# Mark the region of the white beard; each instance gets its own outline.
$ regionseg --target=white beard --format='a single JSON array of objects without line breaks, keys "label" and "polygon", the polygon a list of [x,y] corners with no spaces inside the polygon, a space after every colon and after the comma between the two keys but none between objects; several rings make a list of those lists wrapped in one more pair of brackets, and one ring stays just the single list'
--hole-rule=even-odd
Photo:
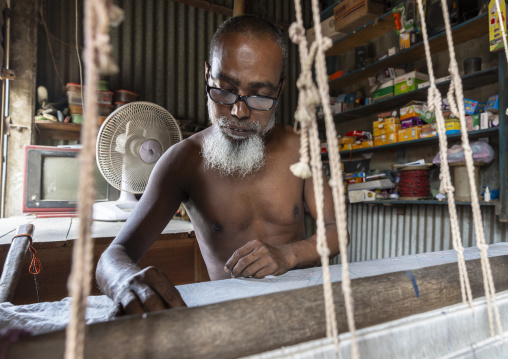
[{"label": "white beard", "polygon": [[210,103],[208,103],[209,114],[212,122],[212,130],[210,134],[204,138],[202,149],[202,155],[206,161],[205,168],[218,170],[221,175],[226,176],[235,176],[242,178],[259,170],[264,167],[266,148],[265,150],[264,136],[275,124],[275,113],[274,111],[267,126],[261,133],[259,133],[260,123],[252,123],[251,129],[256,131],[257,133],[246,138],[225,133],[221,128],[237,123],[245,127],[245,123],[233,119],[229,119],[223,116],[215,117],[211,108]]}]

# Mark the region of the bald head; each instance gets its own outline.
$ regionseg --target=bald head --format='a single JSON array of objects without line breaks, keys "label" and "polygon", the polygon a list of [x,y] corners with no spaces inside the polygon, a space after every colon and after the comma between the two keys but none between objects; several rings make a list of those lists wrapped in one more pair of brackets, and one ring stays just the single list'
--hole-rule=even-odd
[{"label": "bald head", "polygon": [[243,15],[228,19],[217,29],[211,41],[209,57],[209,63],[212,65],[214,54],[224,35],[233,33],[240,34],[247,36],[251,36],[258,39],[270,39],[279,45],[282,56],[282,61],[281,78],[284,77],[284,70],[287,60],[288,53],[287,46],[287,42],[281,30],[276,26],[270,22],[259,17],[251,15]]}]

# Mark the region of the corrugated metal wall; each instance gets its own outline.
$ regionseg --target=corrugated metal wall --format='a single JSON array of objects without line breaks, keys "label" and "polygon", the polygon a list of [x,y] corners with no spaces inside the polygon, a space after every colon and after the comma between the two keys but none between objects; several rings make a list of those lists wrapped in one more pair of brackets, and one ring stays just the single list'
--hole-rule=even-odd
[{"label": "corrugated metal wall", "polygon": [[[226,19],[225,15],[220,15],[169,0],[119,0],[115,2],[125,11],[125,19],[120,26],[111,31],[114,57],[120,69],[120,73],[105,79],[109,81],[111,89],[126,89],[139,93],[139,99],[156,103],[166,108],[177,118],[190,120],[200,124],[207,124],[206,98],[204,76],[204,63],[208,56],[209,43],[217,27]],[[49,39],[57,68],[61,78],[57,75],[43,24],[39,28],[37,84],[48,88],[51,101],[65,100],[65,91],[62,85],[68,82],[80,82],[79,69],[75,47],[75,1],[55,0],[42,1],[41,12],[49,30]],[[297,101],[296,79],[299,73],[299,60],[296,46],[290,42],[289,58],[287,71],[288,81],[279,106],[279,123],[291,124]],[[247,12],[257,14],[282,25],[289,25],[294,19],[294,5],[292,0],[275,1],[265,0],[248,2]],[[79,36],[78,43],[82,44],[82,0],[78,0]],[[234,0],[217,0],[212,3],[232,9]],[[310,1],[305,1],[306,26],[310,25]]]},{"label": "corrugated metal wall", "polygon": [[[405,207],[391,207],[375,204],[350,204],[348,210],[348,223],[351,239],[348,255],[351,262],[361,261],[444,250],[453,249],[448,210],[447,205],[405,205]],[[508,241],[508,224],[499,222],[495,214],[495,206],[482,206],[481,210],[485,237],[488,244]],[[471,206],[457,206],[457,212],[463,247],[470,247],[475,245],[474,225]]]}]

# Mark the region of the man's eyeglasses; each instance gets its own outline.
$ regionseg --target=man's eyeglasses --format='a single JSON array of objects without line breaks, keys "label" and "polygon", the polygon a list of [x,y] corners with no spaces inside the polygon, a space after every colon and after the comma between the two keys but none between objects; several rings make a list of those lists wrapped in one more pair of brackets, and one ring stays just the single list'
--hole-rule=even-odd
[{"label": "man's eyeglasses", "polygon": [[282,88],[281,84],[283,79],[281,79],[279,83],[279,91],[276,98],[265,96],[241,96],[230,91],[222,89],[216,87],[212,87],[206,84],[206,90],[209,96],[214,102],[225,105],[233,105],[240,100],[244,101],[249,108],[253,110],[266,111],[270,110],[277,104],[280,93]]}]

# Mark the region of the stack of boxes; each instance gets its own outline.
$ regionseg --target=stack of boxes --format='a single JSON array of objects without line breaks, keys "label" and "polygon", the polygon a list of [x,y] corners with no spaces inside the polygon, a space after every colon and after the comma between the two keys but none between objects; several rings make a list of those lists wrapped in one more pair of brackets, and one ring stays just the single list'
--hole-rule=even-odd
[{"label": "stack of boxes", "polygon": [[424,103],[417,101],[412,101],[400,109],[401,130],[398,133],[397,138],[398,142],[402,142],[417,139],[419,139],[422,128],[423,122],[420,117]]},{"label": "stack of boxes", "polygon": [[393,112],[389,112],[378,114],[378,120],[373,123],[374,146],[380,146],[397,142],[397,134],[401,127],[400,120],[398,116],[396,111]]}]

